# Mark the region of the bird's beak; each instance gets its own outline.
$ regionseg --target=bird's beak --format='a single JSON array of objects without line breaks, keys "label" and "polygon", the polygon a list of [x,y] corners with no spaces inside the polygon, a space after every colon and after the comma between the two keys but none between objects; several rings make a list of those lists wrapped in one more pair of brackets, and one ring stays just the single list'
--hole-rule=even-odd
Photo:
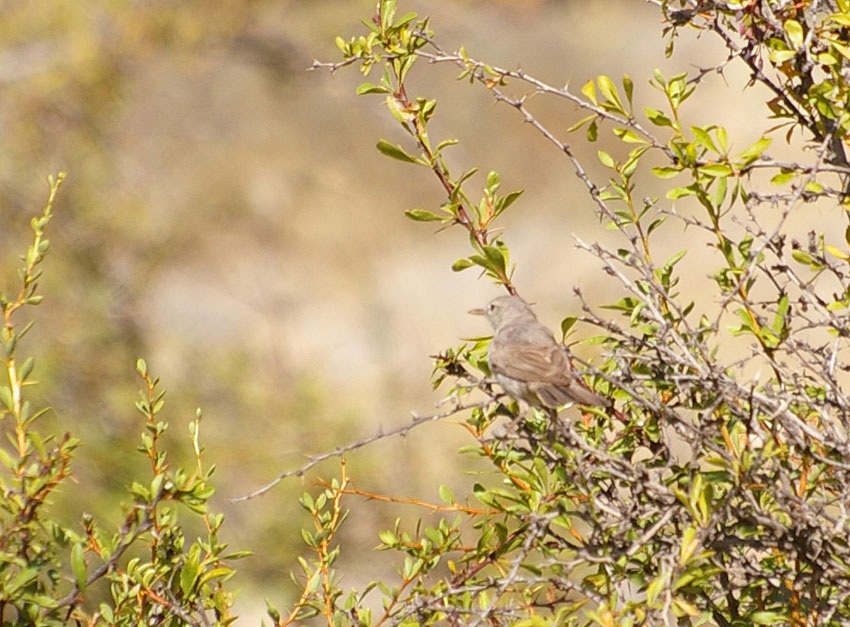
[{"label": "bird's beak", "polygon": [[467,312],[468,314],[477,315],[482,315],[480,316],[486,315],[486,311],[482,308],[475,308],[477,309],[472,309]]}]

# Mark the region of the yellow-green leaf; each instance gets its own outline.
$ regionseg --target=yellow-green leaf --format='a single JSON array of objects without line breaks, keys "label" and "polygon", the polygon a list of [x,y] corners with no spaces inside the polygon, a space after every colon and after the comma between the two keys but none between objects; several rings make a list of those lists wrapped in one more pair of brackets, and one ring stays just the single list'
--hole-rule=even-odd
[{"label": "yellow-green leaf", "polygon": [[793,19],[787,19],[783,25],[785,31],[792,46],[796,49],[798,49],[802,46],[804,38],[804,32],[800,23]]},{"label": "yellow-green leaf", "polygon": [[611,104],[619,111],[623,112],[623,107],[616,87],[611,79],[604,75],[598,77],[597,81],[600,91]]},{"label": "yellow-green leaf", "polygon": [[467,258],[459,259],[452,264],[451,269],[456,272],[461,271],[473,266],[475,264]]},{"label": "yellow-green leaf", "polygon": [[575,123],[567,129],[567,133],[573,132],[577,130],[595,119],[598,115],[594,114],[583,118]]},{"label": "yellow-green leaf", "polygon": [[831,245],[826,245],[826,250],[831,254],[837,258],[845,261],[850,260],[850,254],[835,247]]},{"label": "yellow-green leaf", "polygon": [[421,209],[411,209],[404,212],[407,217],[412,220],[425,222],[430,221],[442,221],[448,218],[448,216],[441,216],[427,210]]},{"label": "yellow-green leaf", "polygon": [[408,154],[399,146],[394,145],[384,140],[379,140],[376,146],[381,153],[392,158],[409,163],[416,163],[416,158]]},{"label": "yellow-green leaf", "polygon": [[767,137],[762,137],[737,157],[744,162],[744,165],[751,163],[756,159],[770,146],[772,139]]},{"label": "yellow-green leaf", "polygon": [[87,581],[86,566],[84,558],[84,552],[83,545],[79,543],[75,543],[71,548],[70,562],[72,571],[76,585],[80,592],[85,592],[87,585]]},{"label": "yellow-green leaf", "polygon": [[585,95],[594,105],[597,104],[597,100],[596,91],[593,81],[589,80],[581,89],[581,93]]},{"label": "yellow-green leaf", "polygon": [[679,566],[685,566],[699,546],[699,542],[697,538],[697,529],[693,526],[689,526],[683,531],[679,554]]},{"label": "yellow-green leaf", "polygon": [[599,149],[598,153],[598,157],[601,163],[605,166],[614,170],[615,166],[615,162],[612,156],[608,153]]}]

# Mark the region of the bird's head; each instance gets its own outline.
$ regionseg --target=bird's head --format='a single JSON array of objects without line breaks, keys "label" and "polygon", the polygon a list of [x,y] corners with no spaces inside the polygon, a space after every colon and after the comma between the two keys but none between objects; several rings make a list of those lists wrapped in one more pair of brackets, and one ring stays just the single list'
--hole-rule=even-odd
[{"label": "bird's head", "polygon": [[531,321],[536,321],[536,316],[528,304],[521,297],[514,295],[507,295],[498,297],[492,300],[483,308],[474,309],[469,311],[470,314],[477,315],[482,315],[487,318],[494,330],[498,331],[502,327],[520,322]]}]

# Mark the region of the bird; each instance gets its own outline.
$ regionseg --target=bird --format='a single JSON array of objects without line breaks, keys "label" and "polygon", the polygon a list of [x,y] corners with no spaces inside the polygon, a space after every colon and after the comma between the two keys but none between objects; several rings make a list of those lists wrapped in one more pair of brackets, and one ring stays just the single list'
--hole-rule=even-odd
[{"label": "bird", "polygon": [[538,321],[533,309],[518,295],[506,295],[492,299],[484,309],[473,309],[468,313],[486,316],[494,332],[488,351],[488,364],[496,380],[507,394],[532,406],[553,410],[571,403],[587,406],[611,407],[614,403],[592,391],[580,380],[572,367],[568,350],[564,345],[556,341],[552,332]]}]

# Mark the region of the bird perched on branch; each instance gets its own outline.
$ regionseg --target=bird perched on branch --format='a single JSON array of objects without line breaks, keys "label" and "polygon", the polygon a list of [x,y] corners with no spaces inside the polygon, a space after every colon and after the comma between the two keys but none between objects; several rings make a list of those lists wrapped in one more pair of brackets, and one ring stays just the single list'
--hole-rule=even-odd
[{"label": "bird perched on branch", "polygon": [[539,322],[531,307],[519,296],[508,295],[494,298],[485,308],[470,310],[471,314],[485,316],[493,327],[494,335],[489,347],[488,358],[490,369],[496,380],[510,396],[534,406],[552,409],[571,403],[590,406],[611,407],[613,402],[592,392],[573,370],[567,348],[556,341],[551,331]]}]

